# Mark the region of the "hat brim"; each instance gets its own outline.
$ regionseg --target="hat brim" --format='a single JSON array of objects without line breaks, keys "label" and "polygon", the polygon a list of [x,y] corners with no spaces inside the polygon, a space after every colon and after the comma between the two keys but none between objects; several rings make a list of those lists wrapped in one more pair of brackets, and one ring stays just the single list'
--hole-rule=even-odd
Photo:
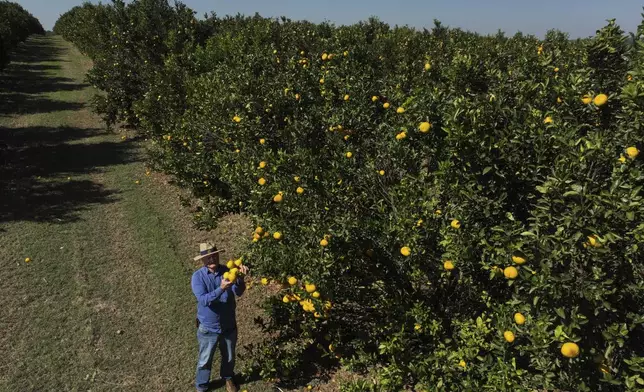
[{"label": "hat brim", "polygon": [[198,261],[206,257],[216,254],[225,252],[225,250],[221,249],[223,250],[219,250],[202,255],[199,255],[193,258],[194,261]]}]

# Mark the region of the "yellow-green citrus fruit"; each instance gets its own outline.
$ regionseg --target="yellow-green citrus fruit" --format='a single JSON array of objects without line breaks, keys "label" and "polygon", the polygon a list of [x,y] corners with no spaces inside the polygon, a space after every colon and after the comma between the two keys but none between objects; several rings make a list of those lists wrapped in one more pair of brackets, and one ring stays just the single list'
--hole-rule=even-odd
[{"label": "yellow-green citrus fruit", "polygon": [[506,267],[504,270],[504,276],[509,279],[515,279],[518,275],[518,271],[515,267],[511,266],[510,267]]},{"label": "yellow-green citrus fruit", "polygon": [[504,335],[504,337],[507,342],[511,343],[515,340],[515,336],[513,332],[511,331],[505,331],[503,335]]},{"label": "yellow-green citrus fruit", "polygon": [[567,342],[561,347],[561,351],[562,355],[568,358],[574,358],[578,356],[580,351],[579,346],[575,343],[571,342]]}]

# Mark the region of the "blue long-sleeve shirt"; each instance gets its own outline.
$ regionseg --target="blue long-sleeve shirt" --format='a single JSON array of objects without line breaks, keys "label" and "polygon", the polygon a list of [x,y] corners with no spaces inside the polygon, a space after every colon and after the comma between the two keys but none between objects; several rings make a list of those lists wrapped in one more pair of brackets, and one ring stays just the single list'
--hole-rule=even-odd
[{"label": "blue long-sleeve shirt", "polygon": [[204,328],[215,333],[221,333],[236,328],[236,316],[235,311],[236,307],[235,296],[241,296],[244,292],[246,288],[244,280],[239,278],[232,286],[225,290],[221,290],[220,286],[223,279],[223,274],[229,270],[225,265],[219,265],[214,273],[210,272],[205,266],[194,272],[191,281],[192,290],[197,300],[197,318]]}]

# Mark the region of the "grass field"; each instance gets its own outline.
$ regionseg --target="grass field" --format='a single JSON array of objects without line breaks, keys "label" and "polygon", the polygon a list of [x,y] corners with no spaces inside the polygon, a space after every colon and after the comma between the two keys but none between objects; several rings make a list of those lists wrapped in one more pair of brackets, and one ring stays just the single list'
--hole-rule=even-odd
[{"label": "grass field", "polygon": [[[0,391],[191,391],[196,357],[195,304],[188,281],[196,266],[191,261],[200,241],[213,239],[234,257],[241,235],[249,232],[248,222],[237,216],[225,217],[215,233],[196,232],[179,203],[179,193],[160,175],[145,176],[144,142],[106,130],[87,105],[95,91],[83,81],[90,62],[68,43],[57,36],[36,37],[23,44],[6,72],[0,75],[0,181],[2,200],[0,207],[0,282],[0,296],[3,300],[0,324]],[[254,285],[238,303],[240,369],[244,359],[242,346],[262,338],[254,323],[265,288]],[[249,381],[241,387],[252,391],[277,390],[262,381]],[[323,389],[335,390],[331,384]]]}]

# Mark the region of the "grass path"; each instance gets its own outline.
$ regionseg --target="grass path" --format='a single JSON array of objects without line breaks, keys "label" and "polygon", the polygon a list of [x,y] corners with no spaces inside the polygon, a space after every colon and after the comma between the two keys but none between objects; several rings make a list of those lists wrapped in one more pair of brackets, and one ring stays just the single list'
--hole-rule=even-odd
[{"label": "grass path", "polygon": [[[234,256],[240,233],[249,232],[246,221],[238,217],[226,217],[215,234],[195,231],[179,206],[178,191],[166,185],[163,176],[145,174],[143,143],[103,130],[100,120],[89,110],[88,103],[95,91],[82,80],[91,63],[74,48],[58,36],[33,37],[19,49],[14,61],[0,79],[0,272],[2,307],[0,316],[0,391],[191,391],[196,355],[194,319],[195,303],[188,282],[194,268],[191,257],[200,241],[214,238]],[[251,320],[259,314],[256,304],[261,301],[262,289],[254,286],[239,302],[240,345],[260,338]],[[244,385],[250,392],[275,390],[268,385],[258,381]]]}]

